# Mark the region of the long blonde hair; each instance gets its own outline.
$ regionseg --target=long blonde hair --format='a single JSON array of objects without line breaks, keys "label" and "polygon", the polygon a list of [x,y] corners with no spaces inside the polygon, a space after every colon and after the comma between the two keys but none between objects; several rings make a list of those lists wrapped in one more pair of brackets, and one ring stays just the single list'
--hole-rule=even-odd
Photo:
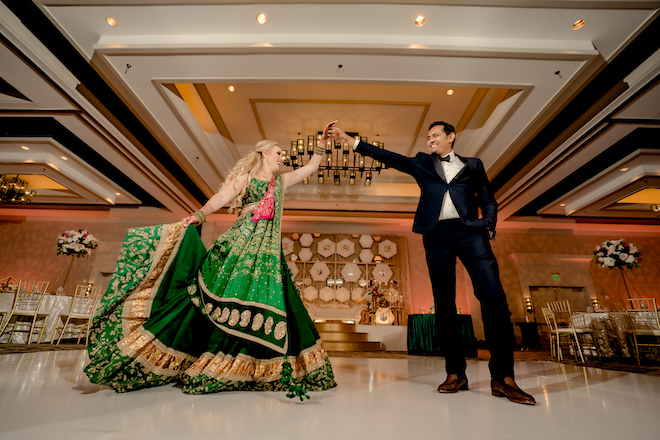
[{"label": "long blonde hair", "polygon": [[[243,199],[250,181],[265,162],[263,153],[267,153],[275,146],[279,145],[276,141],[268,140],[262,140],[257,143],[254,150],[246,156],[239,160],[236,164],[230,171],[220,189],[221,190],[228,185],[233,182],[234,185],[238,184],[238,178],[247,172],[247,180],[231,203],[228,210],[229,213],[235,212],[239,215],[243,205]],[[235,188],[238,189],[236,185]]]}]

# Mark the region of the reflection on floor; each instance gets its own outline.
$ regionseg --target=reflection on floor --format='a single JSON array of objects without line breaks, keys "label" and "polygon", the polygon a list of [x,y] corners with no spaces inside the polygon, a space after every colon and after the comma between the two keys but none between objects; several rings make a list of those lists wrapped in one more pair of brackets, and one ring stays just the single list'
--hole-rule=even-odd
[{"label": "reflection on floor", "polygon": [[0,439],[193,439],[367,439],[431,438],[446,439],[591,439],[660,438],[657,414],[660,407],[660,377],[547,362],[516,362],[518,384],[537,399],[537,406],[523,406],[490,395],[487,361],[468,360],[469,391],[444,396],[435,391],[444,378],[442,358],[390,359],[331,357],[339,387],[326,392],[311,393],[312,398],[304,403],[286,398],[284,393],[232,392],[198,396],[185,395],[176,387],[166,386],[123,394],[90,383],[82,372],[86,352],[79,350],[1,355],[0,360]]}]

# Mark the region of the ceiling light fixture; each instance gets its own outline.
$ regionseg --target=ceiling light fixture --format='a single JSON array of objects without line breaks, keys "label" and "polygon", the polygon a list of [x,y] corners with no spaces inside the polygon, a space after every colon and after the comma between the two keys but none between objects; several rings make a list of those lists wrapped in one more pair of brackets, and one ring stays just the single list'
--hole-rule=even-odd
[{"label": "ceiling light fixture", "polygon": [[231,85],[228,86],[228,91],[233,93],[236,89],[235,86]]},{"label": "ceiling light fixture", "polygon": [[455,92],[455,90],[453,89],[448,89],[446,92],[446,94],[450,96],[454,94]]},{"label": "ceiling light fixture", "polygon": [[19,180],[19,175],[0,175],[0,204],[26,204],[31,202],[30,197],[36,196],[36,191],[28,189],[28,183],[20,179]]},{"label": "ceiling light fixture", "polygon": [[61,156],[61,159],[66,161],[67,160],[69,159],[65,156]]},{"label": "ceiling light fixture", "polygon": [[116,27],[118,23],[117,22],[114,18],[110,17],[106,17],[106,19],[105,20],[108,25],[112,27]]},{"label": "ceiling light fixture", "polygon": [[30,148],[24,145],[20,147],[23,148],[21,149],[28,151],[29,149]]},{"label": "ceiling light fixture", "polygon": [[424,25],[426,21],[425,17],[420,15],[415,19],[415,25],[418,27],[420,27]]},{"label": "ceiling light fixture", "polygon": [[560,207],[565,207],[566,205],[567,204],[564,203],[560,204]]},{"label": "ceiling light fixture", "polygon": [[[381,162],[372,158],[366,158],[352,149],[352,145],[331,140],[327,142],[324,157],[317,174],[317,183],[324,184],[325,176],[332,177],[334,185],[340,185],[342,176],[348,179],[349,185],[355,185],[359,174],[360,178],[365,177],[364,186],[371,186],[373,172],[380,172],[384,167]],[[307,135],[307,141],[300,139],[291,141],[290,153],[285,150],[282,151],[282,158],[284,165],[291,166],[295,169],[304,165],[304,159],[305,153],[311,158],[323,134],[319,132],[315,135]],[[367,142],[367,137],[361,137],[356,133],[346,133],[365,142]],[[375,140],[372,145],[384,149],[384,143]],[[369,166],[365,163],[370,159]]]},{"label": "ceiling light fixture", "polygon": [[264,25],[267,21],[267,18],[265,14],[262,13],[256,16],[256,20],[260,25]]},{"label": "ceiling light fixture", "polygon": [[586,23],[587,22],[583,19],[580,19],[573,23],[572,27],[574,30],[578,30],[582,28]]},{"label": "ceiling light fixture", "polygon": [[650,209],[654,212],[656,213],[660,213],[660,205],[656,204],[652,205],[651,205]]},{"label": "ceiling light fixture", "polygon": [[629,168],[625,167],[624,167],[619,170],[622,172],[628,171]]}]

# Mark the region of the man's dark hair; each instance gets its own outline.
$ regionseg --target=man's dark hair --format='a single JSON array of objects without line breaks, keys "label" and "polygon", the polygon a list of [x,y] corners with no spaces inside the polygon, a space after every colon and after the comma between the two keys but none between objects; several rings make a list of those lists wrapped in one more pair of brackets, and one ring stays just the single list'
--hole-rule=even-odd
[{"label": "man's dark hair", "polygon": [[[453,125],[450,124],[443,121],[436,121],[431,124],[430,125],[428,129],[430,131],[433,127],[438,126],[442,126],[445,133],[448,137],[451,133],[455,133],[455,129]],[[452,141],[452,149],[453,147],[454,141],[453,143]]]}]

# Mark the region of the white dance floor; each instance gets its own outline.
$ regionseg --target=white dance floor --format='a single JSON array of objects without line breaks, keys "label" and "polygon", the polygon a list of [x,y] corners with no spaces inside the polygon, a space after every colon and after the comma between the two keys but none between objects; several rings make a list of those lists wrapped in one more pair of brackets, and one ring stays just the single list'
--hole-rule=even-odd
[{"label": "white dance floor", "polygon": [[489,439],[659,439],[660,377],[543,362],[516,362],[517,384],[537,398],[537,406],[519,405],[491,395],[486,361],[468,361],[469,391],[448,395],[436,393],[436,388],[445,377],[442,358],[391,359],[330,357],[339,386],[331,391],[311,393],[311,401],[289,400],[283,393],[232,392],[198,396],[185,395],[173,385],[121,394],[90,383],[82,372],[85,351],[59,351],[0,355],[0,439],[212,439],[216,440],[251,439]]}]

